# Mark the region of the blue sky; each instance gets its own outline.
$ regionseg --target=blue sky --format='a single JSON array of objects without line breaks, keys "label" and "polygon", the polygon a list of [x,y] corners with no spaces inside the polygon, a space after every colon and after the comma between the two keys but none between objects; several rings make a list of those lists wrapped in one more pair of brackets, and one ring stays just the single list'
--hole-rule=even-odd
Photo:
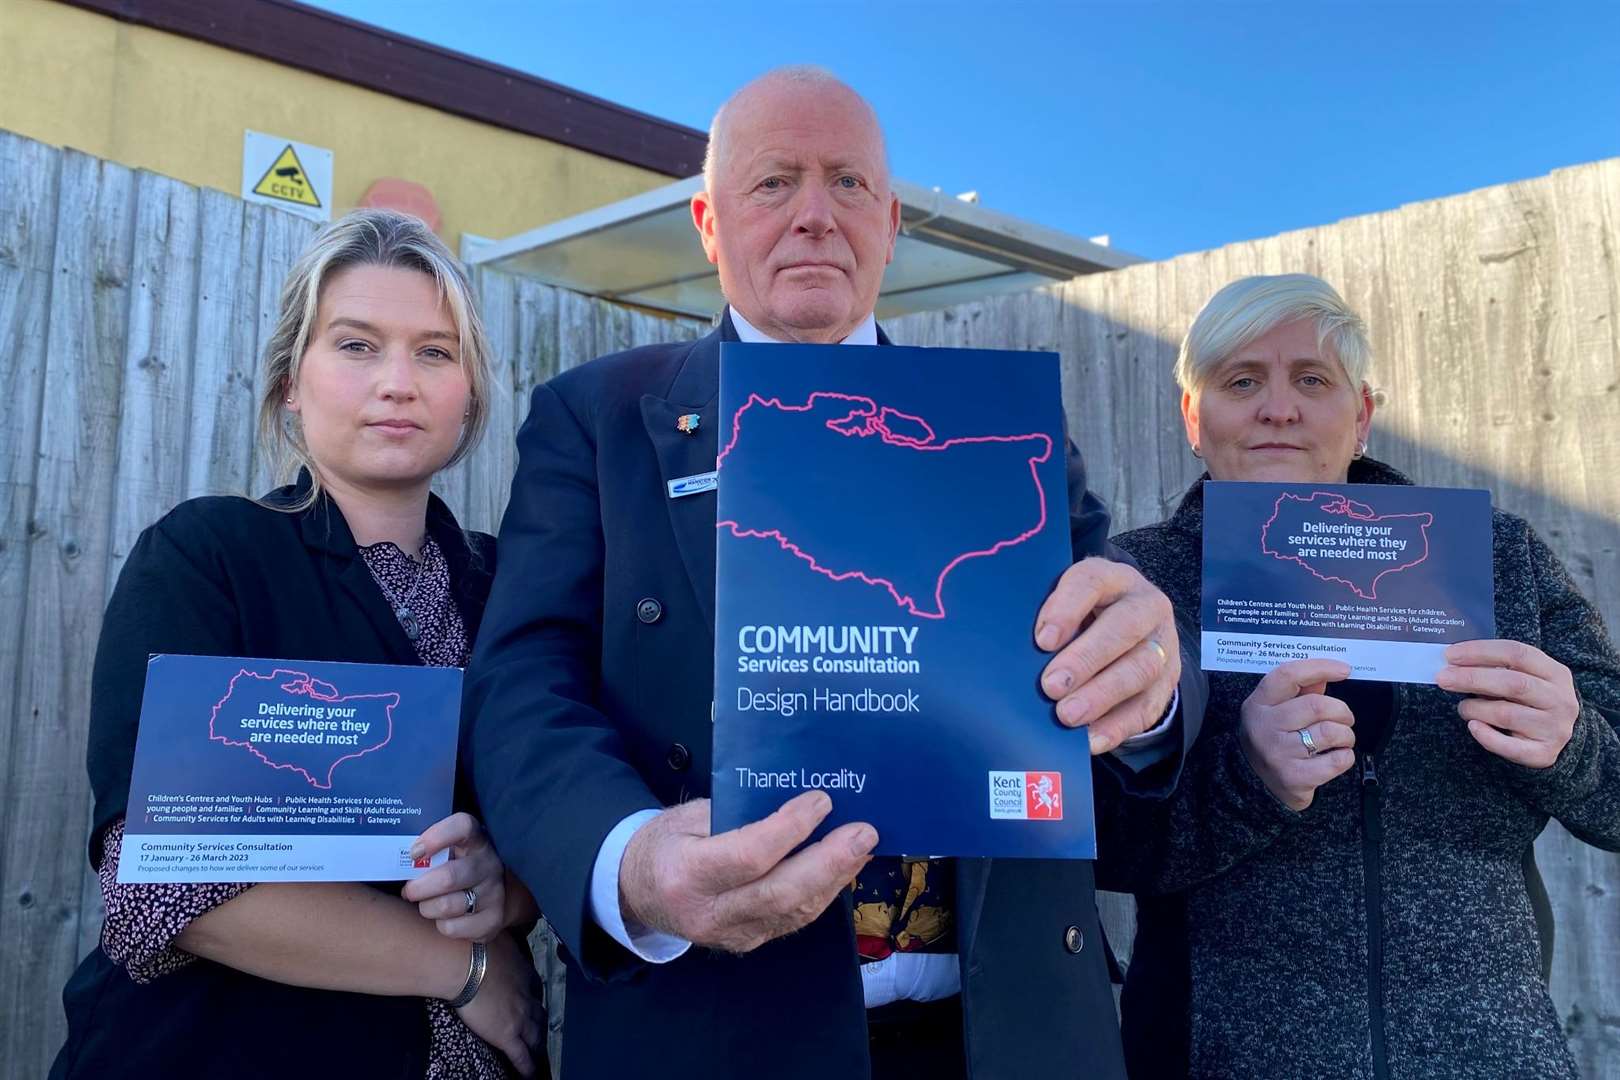
[{"label": "blue sky", "polygon": [[896,176],[951,192],[978,190],[983,205],[1084,236],[1108,233],[1116,246],[1156,259],[1546,173],[1554,168],[1620,155],[1620,2],[1349,2],[1345,0],[1193,4],[1160,0],[1114,3],[799,0],[792,4],[455,0],[317,0],[320,7],[531,73],[666,118],[701,128],[732,89],[769,66],[803,61],[830,67],[872,100],[886,126]]}]

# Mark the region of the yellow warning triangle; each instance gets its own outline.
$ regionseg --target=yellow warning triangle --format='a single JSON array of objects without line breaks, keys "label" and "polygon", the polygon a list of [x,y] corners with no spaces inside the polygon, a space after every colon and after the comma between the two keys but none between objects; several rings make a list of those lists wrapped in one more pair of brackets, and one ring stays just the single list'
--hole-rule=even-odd
[{"label": "yellow warning triangle", "polygon": [[253,188],[255,194],[302,205],[319,208],[321,204],[291,144],[288,144]]}]

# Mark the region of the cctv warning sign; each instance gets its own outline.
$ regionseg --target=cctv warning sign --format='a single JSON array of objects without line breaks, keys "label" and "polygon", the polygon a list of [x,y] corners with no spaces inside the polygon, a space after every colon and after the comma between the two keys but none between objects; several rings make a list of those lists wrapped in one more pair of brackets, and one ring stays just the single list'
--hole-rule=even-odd
[{"label": "cctv warning sign", "polygon": [[320,208],[322,203],[312,187],[293,147],[289,144],[252,189],[255,194],[312,207]]},{"label": "cctv warning sign", "polygon": [[329,221],[332,198],[332,151],[262,132],[244,131],[242,196],[245,200],[267,204],[319,221]]}]

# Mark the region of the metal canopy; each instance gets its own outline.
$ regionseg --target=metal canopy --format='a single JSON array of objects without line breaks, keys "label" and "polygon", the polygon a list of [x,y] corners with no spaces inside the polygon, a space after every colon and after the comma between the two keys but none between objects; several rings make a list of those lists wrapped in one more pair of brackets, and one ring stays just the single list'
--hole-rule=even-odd
[{"label": "metal canopy", "polygon": [[[709,318],[723,306],[717,274],[703,253],[690,219],[689,200],[703,185],[699,175],[502,240],[464,237],[463,257],[469,264],[489,266],[588,294],[685,315]],[[937,308],[1141,262],[1137,256],[967,203],[940,192],[897,181],[892,185],[902,201],[902,229],[876,310],[880,318]]]}]

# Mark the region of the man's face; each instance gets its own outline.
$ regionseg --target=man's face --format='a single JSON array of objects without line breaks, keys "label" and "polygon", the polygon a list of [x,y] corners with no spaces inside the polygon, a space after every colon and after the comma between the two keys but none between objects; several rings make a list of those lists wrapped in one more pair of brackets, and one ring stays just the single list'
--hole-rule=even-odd
[{"label": "man's face", "polygon": [[874,309],[885,266],[892,260],[900,216],[899,202],[889,189],[880,134],[868,110],[851,94],[841,89],[766,82],[734,101],[728,109],[724,158],[717,163],[711,190],[694,195],[691,209],[709,261],[716,264],[726,298],[750,324],[775,339],[809,343],[839,342]]}]

